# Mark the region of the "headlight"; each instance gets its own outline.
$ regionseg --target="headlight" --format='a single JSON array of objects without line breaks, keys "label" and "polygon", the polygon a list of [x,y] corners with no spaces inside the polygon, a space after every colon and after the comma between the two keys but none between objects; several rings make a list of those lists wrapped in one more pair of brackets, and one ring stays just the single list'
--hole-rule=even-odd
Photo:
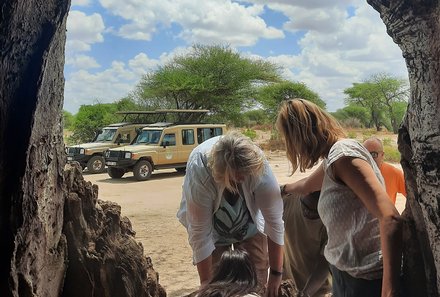
[{"label": "headlight", "polygon": [[107,159],[110,155],[110,152],[111,151],[107,150],[104,152],[104,155]]},{"label": "headlight", "polygon": [[79,154],[85,154],[85,149],[83,148],[81,148],[79,152]]},{"label": "headlight", "polygon": [[125,156],[123,156],[127,159],[131,159],[131,152],[125,152]]}]

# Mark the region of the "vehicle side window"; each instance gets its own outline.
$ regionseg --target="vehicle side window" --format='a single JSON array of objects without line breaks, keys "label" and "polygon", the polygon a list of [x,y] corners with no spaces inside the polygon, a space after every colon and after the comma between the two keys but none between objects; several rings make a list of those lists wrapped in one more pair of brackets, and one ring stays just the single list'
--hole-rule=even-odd
[{"label": "vehicle side window", "polygon": [[131,141],[130,133],[128,132],[124,133],[122,133],[121,136],[121,143],[130,143]]},{"label": "vehicle side window", "polygon": [[198,128],[197,131],[197,139],[199,144],[215,136],[222,135],[222,128]]},{"label": "vehicle side window", "polygon": [[220,126],[219,128],[214,128],[214,136],[224,135],[223,134],[223,130]]},{"label": "vehicle side window", "polygon": [[176,138],[174,133],[172,134],[165,134],[163,140],[163,144],[166,144],[168,146],[175,146],[176,144]]},{"label": "vehicle side window", "polygon": [[183,145],[193,145],[195,142],[194,134],[194,130],[192,129],[183,129],[182,132],[182,141]]}]

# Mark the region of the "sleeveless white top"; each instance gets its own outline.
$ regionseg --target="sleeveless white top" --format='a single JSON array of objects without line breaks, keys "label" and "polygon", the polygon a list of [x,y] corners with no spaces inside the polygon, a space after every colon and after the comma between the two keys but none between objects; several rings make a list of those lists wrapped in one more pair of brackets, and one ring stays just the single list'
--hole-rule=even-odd
[{"label": "sleeveless white top", "polygon": [[380,243],[379,222],[367,209],[362,202],[349,187],[335,180],[332,165],[335,161],[343,157],[359,158],[368,162],[372,167],[379,181],[384,185],[381,173],[374,160],[364,146],[358,142],[350,139],[344,139],[335,143],[330,150],[328,157],[324,159],[323,164],[325,173],[318,206],[318,212],[327,230],[328,236],[328,241],[324,251],[324,255],[329,263],[340,270],[348,273],[354,277],[368,279],[377,279],[382,277],[382,255]]}]

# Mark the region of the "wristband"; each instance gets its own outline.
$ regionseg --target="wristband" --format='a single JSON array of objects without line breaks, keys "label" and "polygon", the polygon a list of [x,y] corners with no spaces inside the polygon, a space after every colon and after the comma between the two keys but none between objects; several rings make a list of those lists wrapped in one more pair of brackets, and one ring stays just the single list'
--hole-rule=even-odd
[{"label": "wristband", "polygon": [[270,274],[274,275],[275,276],[282,276],[283,274],[284,273],[279,271],[272,269],[274,268],[270,268]]}]

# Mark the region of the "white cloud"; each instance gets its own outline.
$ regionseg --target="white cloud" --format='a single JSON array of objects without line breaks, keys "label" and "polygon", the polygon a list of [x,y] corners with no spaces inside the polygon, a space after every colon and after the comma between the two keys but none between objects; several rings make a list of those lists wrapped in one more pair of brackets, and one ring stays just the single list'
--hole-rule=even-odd
[{"label": "white cloud", "polygon": [[[85,105],[97,103],[111,103],[128,95],[133,91],[143,75],[156,69],[160,65],[162,65],[171,59],[174,55],[187,52],[189,48],[177,48],[172,52],[162,54],[159,60],[155,59],[150,59],[146,53],[139,53],[125,63],[120,61],[113,61],[108,69],[102,71],[96,72],[87,71],[85,68],[72,72],[66,77],[64,109],[72,113],[76,113],[81,105]],[[77,61],[68,62],[72,64]]]},{"label": "white cloud", "polygon": [[[298,8],[297,2],[289,7],[282,5],[283,12],[290,17],[290,21],[284,26],[292,30],[305,30],[305,34],[298,42],[301,49],[300,53],[294,56],[295,65],[291,66],[287,63],[281,64],[288,68],[284,73],[290,79],[304,82],[319,94],[327,103],[328,110],[333,111],[344,106],[344,97],[343,90],[352,86],[352,83],[362,81],[375,73],[384,72],[403,77],[407,75],[406,67],[399,48],[386,33],[385,26],[380,19],[378,13],[364,2],[357,2],[357,6],[354,6],[354,15],[348,16],[344,7],[338,7],[326,8],[325,13],[319,14],[319,9],[312,9],[309,13],[302,8]],[[276,5],[271,2],[270,6],[275,9]],[[279,57],[271,57],[275,62]],[[286,61],[286,57],[282,56],[282,60]],[[317,18],[312,17],[316,14]]]},{"label": "white cloud", "polygon": [[182,29],[182,33],[178,35],[188,43],[226,43],[236,46],[246,46],[253,45],[261,38],[271,39],[284,37],[282,30],[268,26],[260,16],[264,12],[263,5],[243,6],[227,0],[207,0],[203,1],[181,0],[148,1],[140,0],[121,1],[116,0],[101,0],[101,5],[112,13],[125,19],[127,23],[116,29],[118,35],[128,39],[143,40],[151,40],[159,25],[167,27],[173,23],[179,25]]},{"label": "white cloud", "polygon": [[[407,70],[400,50],[386,33],[385,27],[376,11],[363,0],[273,0],[249,0],[238,2],[223,0],[208,0],[202,1],[178,0],[147,1],[143,0],[100,0],[101,5],[117,18],[120,25],[113,28],[112,32],[127,39],[136,40],[153,47],[163,40],[159,34],[174,34],[173,38],[181,38],[188,43],[219,44],[227,43],[234,47],[248,46],[246,55],[253,56],[258,52],[261,58],[266,58],[284,67],[283,74],[287,79],[304,82],[325,100],[329,110],[333,111],[344,106],[344,97],[343,90],[375,73],[384,72],[403,77],[407,76]],[[186,54],[190,49],[186,47],[178,47],[159,54],[153,59],[148,51],[137,54],[127,61],[114,61],[109,68],[96,72],[87,71],[92,67],[99,67],[98,63],[93,60],[94,55],[83,56],[74,56],[73,54],[90,50],[95,42],[104,42],[103,33],[105,29],[104,22],[99,14],[87,15],[78,11],[71,11],[68,21],[67,63],[80,69],[67,75],[65,108],[70,111],[74,111],[82,104],[91,104],[95,98],[103,102],[112,102],[125,96],[133,90],[142,75],[154,70],[168,61],[176,54]],[[262,39],[281,39],[291,33],[301,36],[298,40],[292,42],[292,48],[297,47],[290,55],[287,49],[283,49],[283,55],[271,56],[270,49],[253,48]],[[288,20],[279,28],[275,28],[265,11],[269,9],[284,15]],[[171,25],[181,31],[170,31]]]},{"label": "white cloud", "polygon": [[73,52],[84,51],[89,51],[92,44],[99,42],[103,42],[104,38],[102,34],[105,28],[103,20],[100,14],[94,13],[91,15],[86,15],[85,13],[78,11],[74,10],[69,12],[67,23],[67,41],[66,45],[67,51]]},{"label": "white cloud", "polygon": [[84,55],[76,55],[72,57],[66,57],[66,65],[70,65],[78,69],[87,69],[96,68],[100,67],[100,66],[94,58],[90,56]]}]

